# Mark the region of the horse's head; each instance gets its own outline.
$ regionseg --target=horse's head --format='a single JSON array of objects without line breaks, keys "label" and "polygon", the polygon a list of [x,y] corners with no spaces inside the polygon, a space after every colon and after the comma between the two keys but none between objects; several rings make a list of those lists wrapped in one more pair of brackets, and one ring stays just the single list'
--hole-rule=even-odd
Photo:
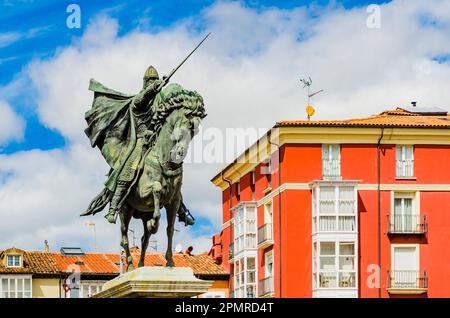
[{"label": "horse's head", "polygon": [[173,130],[171,135],[171,139],[173,143],[170,153],[170,161],[176,163],[182,163],[187,153],[190,142],[197,132],[202,119],[206,116],[203,99],[197,92],[185,90],[179,84],[170,84],[163,92],[165,105],[170,109],[173,109],[167,119],[172,123]]}]

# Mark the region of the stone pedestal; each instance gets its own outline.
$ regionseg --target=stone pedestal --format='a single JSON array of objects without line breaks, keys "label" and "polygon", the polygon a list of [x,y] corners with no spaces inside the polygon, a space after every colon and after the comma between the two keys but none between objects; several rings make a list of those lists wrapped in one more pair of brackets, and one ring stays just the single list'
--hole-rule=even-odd
[{"label": "stone pedestal", "polygon": [[195,277],[191,268],[187,267],[142,267],[129,272],[125,273],[114,279],[104,284],[102,292],[95,294],[93,298],[155,298],[162,297],[167,298],[174,297],[179,298],[196,296],[206,292],[212,285],[212,281],[201,280]]}]

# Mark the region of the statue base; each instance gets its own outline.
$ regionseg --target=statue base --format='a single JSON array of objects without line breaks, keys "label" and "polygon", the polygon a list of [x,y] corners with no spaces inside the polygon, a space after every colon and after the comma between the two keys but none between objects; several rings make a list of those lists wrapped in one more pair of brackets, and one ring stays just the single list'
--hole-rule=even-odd
[{"label": "statue base", "polygon": [[103,290],[92,297],[94,298],[180,298],[197,296],[206,292],[212,285],[212,281],[201,280],[195,277],[191,268],[187,267],[144,267],[138,268],[130,272],[125,273],[108,282],[103,285]]}]

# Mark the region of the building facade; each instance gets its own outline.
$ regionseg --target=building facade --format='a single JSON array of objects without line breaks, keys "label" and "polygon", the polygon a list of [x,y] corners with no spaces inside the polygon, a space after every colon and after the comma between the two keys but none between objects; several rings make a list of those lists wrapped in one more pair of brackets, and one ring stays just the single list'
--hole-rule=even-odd
[{"label": "building facade", "polygon": [[[60,252],[46,251],[25,251],[14,247],[0,252],[0,298],[89,298],[101,291],[104,283],[120,275],[121,269],[119,253],[85,253],[79,248],[62,248]],[[222,298],[229,297],[229,289],[228,285],[229,273],[207,254],[190,255],[183,253],[177,253],[173,255],[175,266],[180,267],[190,267],[193,271],[195,276],[200,279],[214,281],[209,291],[197,297],[204,298]],[[165,266],[166,261],[163,253],[146,253],[145,266]],[[133,259],[133,263],[137,267],[140,254],[139,248],[131,248]]]},{"label": "building facade", "polygon": [[221,188],[223,224],[221,233],[223,265],[230,273],[230,292],[236,297],[450,297],[450,278],[446,271],[450,264],[450,250],[446,247],[450,234],[450,116],[442,109],[399,108],[366,118],[329,121],[287,121],[279,123],[212,179],[213,183]]}]

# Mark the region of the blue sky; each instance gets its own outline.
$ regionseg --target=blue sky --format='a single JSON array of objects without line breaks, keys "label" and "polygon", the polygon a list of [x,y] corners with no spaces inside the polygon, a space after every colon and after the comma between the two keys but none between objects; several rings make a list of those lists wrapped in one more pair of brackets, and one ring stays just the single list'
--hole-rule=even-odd
[{"label": "blue sky", "polygon": [[[204,121],[206,128],[251,127],[267,129],[277,120],[303,118],[303,104],[305,93],[299,84],[300,76],[310,75],[325,93],[318,95],[315,119],[371,115],[397,105],[408,105],[412,99],[423,105],[450,107],[450,93],[446,93],[450,79],[450,6],[440,0],[431,0],[432,6],[421,0],[399,1],[304,1],[298,0],[264,1],[160,0],[146,1],[54,0],[0,0],[0,217],[8,222],[0,222],[0,233],[11,238],[11,245],[27,248],[39,248],[45,238],[55,246],[80,244],[89,249],[92,237],[86,230],[78,215],[100,188],[107,170],[97,149],[91,149],[83,132],[85,125],[83,117],[92,100],[87,84],[91,76],[114,88],[131,94],[139,88],[141,75],[149,63],[157,65],[161,73],[171,69],[195,44],[206,31],[213,31],[212,35],[205,44],[176,75],[174,79],[201,92],[207,102],[208,117]],[[182,241],[194,241],[207,249],[210,235],[221,231],[221,193],[209,181],[226,162],[216,164],[186,165],[183,194],[198,222],[198,226],[178,235]],[[117,244],[111,241],[117,231],[98,216],[97,220],[99,247],[114,251]],[[81,7],[81,29],[68,29],[66,7],[73,2]],[[367,28],[367,5],[380,3],[381,29]]]},{"label": "blue sky", "polygon": [[[69,44],[76,38],[81,36],[88,21],[103,13],[117,19],[120,23],[119,35],[123,35],[135,29],[144,29],[150,32],[170,28],[174,23],[195,15],[215,2],[211,0],[193,0],[119,1],[81,0],[77,1],[21,0],[3,0],[0,6],[0,33],[17,36],[17,40],[10,44],[0,48],[0,85],[5,85],[14,79],[21,70],[33,59],[44,59],[52,57],[58,48]],[[12,141],[0,148],[2,152],[7,154],[22,150],[39,149],[45,150],[65,146],[65,141],[63,137],[41,124],[33,112],[33,91],[29,91],[22,94],[17,94],[11,101],[13,106],[26,120],[26,127],[24,139],[20,141]],[[289,9],[305,5],[316,6],[324,6],[329,5],[330,1],[308,1],[292,0],[272,1],[266,0],[260,1],[250,0],[241,2],[251,8],[262,9],[270,7]],[[66,20],[69,14],[66,10],[67,6],[72,3],[78,4],[81,9],[82,28],[70,29],[66,27]],[[387,1],[372,0],[368,1],[344,0],[330,2],[346,8],[362,7],[372,3],[383,3]],[[203,29],[200,23],[199,30]]]}]

